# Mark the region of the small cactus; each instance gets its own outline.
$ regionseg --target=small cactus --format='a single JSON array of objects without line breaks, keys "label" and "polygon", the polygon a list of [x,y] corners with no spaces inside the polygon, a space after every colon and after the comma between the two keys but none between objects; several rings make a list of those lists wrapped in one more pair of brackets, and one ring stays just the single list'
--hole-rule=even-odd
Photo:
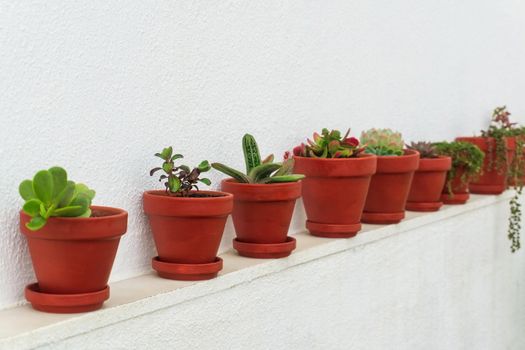
[{"label": "small cactus", "polygon": [[245,134],[242,140],[243,151],[246,165],[246,174],[220,163],[211,163],[213,168],[227,175],[232,177],[239,182],[244,183],[253,183],[264,184],[286,182],[294,182],[304,178],[304,175],[292,174],[293,168],[293,158],[290,158],[289,153],[286,152],[282,163],[273,163],[274,155],[272,154],[261,161],[258,146],[253,136],[249,134]]},{"label": "small cactus", "polygon": [[398,156],[403,155],[403,150],[404,144],[401,133],[393,131],[390,129],[377,129],[373,128],[361,134],[361,143],[366,144],[366,153],[374,154],[380,156]]},{"label": "small cactus", "polygon": [[302,144],[294,148],[294,155],[303,157],[322,158],[352,158],[356,157],[364,151],[364,148],[360,146],[359,140],[354,137],[349,137],[350,128],[344,136],[341,136],[340,131],[336,130],[329,131],[328,129],[324,128],[321,134],[314,133],[313,140],[308,139],[306,144]]},{"label": "small cactus", "polygon": [[438,151],[436,147],[436,145],[431,142],[419,141],[421,142],[411,142],[411,144],[410,145],[406,145],[407,148],[419,152],[420,156],[420,158],[435,158],[439,157]]}]

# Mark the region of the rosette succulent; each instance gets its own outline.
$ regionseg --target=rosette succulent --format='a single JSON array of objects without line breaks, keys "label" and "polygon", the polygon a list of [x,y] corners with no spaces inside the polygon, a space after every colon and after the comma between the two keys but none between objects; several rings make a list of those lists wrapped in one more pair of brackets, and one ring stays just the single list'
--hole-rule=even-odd
[{"label": "rosette succulent", "polygon": [[50,217],[91,217],[91,212],[90,208],[91,202],[95,195],[95,191],[89,189],[86,185],[68,180],[67,173],[62,167],[52,167],[51,169],[38,171],[34,176],[32,180],[23,180],[19,186],[19,193],[24,200],[23,211],[32,218],[26,225],[28,229],[35,231],[44,227]]},{"label": "rosette succulent", "polygon": [[316,133],[313,134],[313,140],[309,139],[307,140],[307,144],[302,143],[302,144],[294,148],[293,152],[295,156],[321,158],[352,158],[356,157],[364,151],[364,147],[361,147],[358,139],[354,137],[349,137],[350,128],[343,137],[340,132],[337,130],[328,131],[325,127],[320,134]]},{"label": "rosette succulent", "polygon": [[421,141],[419,142],[412,142],[408,145],[406,145],[407,148],[419,152],[420,156],[420,158],[437,158],[439,155],[436,148],[435,144],[434,144],[430,142]]},{"label": "rosette succulent", "polygon": [[305,175],[296,174],[292,174],[294,162],[287,151],[282,163],[274,163],[274,155],[272,154],[264,159],[261,158],[258,146],[253,136],[249,134],[245,134],[242,140],[243,151],[245,159],[246,169],[246,174],[240,171],[227,166],[221,163],[211,163],[213,168],[233,178],[241,183],[266,184],[288,182],[294,182],[303,179]]},{"label": "rosette succulent", "polygon": [[362,132],[361,137],[361,143],[365,144],[366,148],[365,152],[381,156],[398,156],[403,155],[403,150],[404,144],[401,133],[393,131],[390,129],[376,129],[375,128]]}]

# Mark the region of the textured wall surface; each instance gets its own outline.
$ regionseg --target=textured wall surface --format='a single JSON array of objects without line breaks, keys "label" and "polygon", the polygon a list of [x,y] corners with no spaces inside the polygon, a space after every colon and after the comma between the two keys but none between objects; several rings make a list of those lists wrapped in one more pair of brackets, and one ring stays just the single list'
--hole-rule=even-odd
[{"label": "textured wall surface", "polygon": [[64,340],[44,349],[284,349],[406,349],[520,350],[525,348],[525,316],[525,254],[509,254],[504,228],[500,224],[507,213],[505,202],[451,217],[437,225],[427,225],[347,251],[329,256],[213,294]]},{"label": "textured wall surface", "polygon": [[[323,126],[343,129],[351,126],[356,133],[371,126],[396,128],[403,132],[407,140],[425,139],[438,140],[472,134],[484,126],[493,107],[507,102],[515,115],[525,115],[523,96],[525,89],[524,3],[518,0],[488,1],[344,1],[97,1],[28,1],[1,1],[0,6],[0,155],[2,174],[0,178],[0,225],[2,232],[0,247],[0,309],[21,302],[23,286],[34,278],[25,243],[18,231],[17,213],[22,203],[17,194],[18,183],[40,169],[59,164],[67,168],[72,179],[84,182],[98,191],[95,203],[126,208],[130,214],[129,228],[118,253],[112,277],[115,281],[147,271],[154,248],[140,202],[142,191],[159,186],[146,172],[158,162],[152,155],[170,143],[194,165],[204,158],[241,167],[240,139],[245,131],[255,134],[264,153],[280,154]],[[299,211],[291,231],[302,230],[303,214]],[[229,248],[233,232],[229,223],[222,249]],[[331,266],[351,258],[334,256]],[[221,175],[211,174],[216,187]],[[361,317],[356,321],[347,327],[360,327]],[[316,329],[302,330],[314,337]],[[388,298],[373,303],[388,303]]]}]

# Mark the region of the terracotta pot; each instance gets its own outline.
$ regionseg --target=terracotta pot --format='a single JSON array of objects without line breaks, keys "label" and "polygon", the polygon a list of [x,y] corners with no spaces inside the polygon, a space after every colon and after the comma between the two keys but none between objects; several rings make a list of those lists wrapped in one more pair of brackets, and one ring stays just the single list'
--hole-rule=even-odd
[{"label": "terracotta pot", "polygon": [[213,191],[196,191],[191,193],[203,195],[213,195],[213,197],[178,197],[167,195],[165,191],[146,191],[143,196],[144,211],[148,216],[158,254],[152,261],[152,265],[160,277],[181,280],[200,280],[214,278],[222,268],[222,260],[217,255],[227,218],[233,207],[233,196],[229,193]]},{"label": "terracotta pot", "polygon": [[234,248],[243,256],[259,258],[279,258],[288,256],[295,247],[295,239],[287,236],[289,227],[297,198],[301,197],[301,182],[296,182],[269,184],[253,184],[239,183],[232,179],[222,180],[221,186],[222,190],[234,194],[234,206],[232,216],[236,234],[234,241]]},{"label": "terracotta pot", "polygon": [[[468,142],[477,146],[485,153],[485,157],[481,174],[480,175],[477,180],[469,182],[469,189],[471,193],[482,194],[500,194],[505,191],[508,185],[506,174],[508,170],[508,165],[499,171],[494,168],[489,170],[489,164],[491,163],[496,164],[495,139],[488,137],[459,137],[455,140],[458,141]],[[515,138],[506,138],[507,150],[507,164],[511,164],[515,151]]]},{"label": "terracotta pot", "polygon": [[318,158],[294,157],[295,161],[294,172],[307,176],[303,181],[303,201],[307,217],[306,227],[312,235],[331,238],[347,238],[355,236],[361,228],[360,222],[372,175],[376,172],[377,159],[375,155],[364,154],[357,158],[332,158],[328,159]]},{"label": "terracotta pot", "polygon": [[465,172],[462,168],[458,168],[455,175],[451,182],[451,192],[450,194],[449,189],[445,182],[442,192],[441,200],[442,200],[444,204],[454,205],[465,204],[468,200],[470,196],[468,188],[469,182],[462,182],[461,178]]},{"label": "terracotta pot", "polygon": [[405,216],[405,208],[413,177],[415,171],[418,167],[419,161],[419,153],[412,150],[405,150],[403,156],[381,156],[377,157],[377,172],[372,177],[366,201],[362,218],[362,222],[376,224],[391,224],[400,222]]},{"label": "terracotta pot", "polygon": [[424,212],[431,211],[437,211],[444,204],[441,200],[441,194],[445,183],[448,170],[450,170],[452,163],[451,157],[443,157],[434,158],[424,158],[419,160],[419,165],[414,175],[407,202],[406,209],[412,211],[420,211]]},{"label": "terracotta pot", "polygon": [[27,239],[34,270],[38,283],[26,286],[26,296],[36,310],[51,312],[67,313],[91,311],[100,308],[109,295],[108,281],[121,236],[127,231],[127,212],[121,209],[97,206],[91,206],[93,217],[85,218],[74,218],[52,217],[42,229],[35,231],[28,230],[25,225],[31,219],[25,212],[20,212],[20,229]]}]

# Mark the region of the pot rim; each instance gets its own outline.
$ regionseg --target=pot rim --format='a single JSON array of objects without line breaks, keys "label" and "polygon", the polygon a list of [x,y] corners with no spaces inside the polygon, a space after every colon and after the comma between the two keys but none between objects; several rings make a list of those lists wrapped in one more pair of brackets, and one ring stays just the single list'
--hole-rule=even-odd
[{"label": "pot rim", "polygon": [[164,190],[151,190],[144,192],[142,200],[144,213],[151,216],[182,217],[218,217],[227,216],[231,213],[233,206],[233,195],[229,193],[220,191],[193,191],[193,192],[222,194],[217,197],[177,197],[166,195]]},{"label": "pot rim", "polygon": [[377,170],[375,174],[386,173],[401,173],[412,172],[417,170],[419,166],[420,155],[417,151],[408,149],[404,149],[404,154],[400,156],[378,156]]},{"label": "pot rim", "polygon": [[452,158],[449,156],[439,156],[435,158],[420,158],[419,162],[419,166],[417,170],[418,172],[433,171],[447,171],[451,169],[452,163]]},{"label": "pot rim", "polygon": [[378,157],[377,155],[373,154],[366,153],[362,153],[357,156],[359,157],[347,158],[320,158],[308,157],[298,156],[294,155],[293,157],[294,159],[298,159],[306,161],[325,162],[346,162],[350,161],[357,162],[361,162],[369,160],[368,158]]},{"label": "pot rim", "polygon": [[166,191],[162,190],[146,190],[143,195],[145,197],[159,197],[166,198],[169,200],[181,202],[188,201],[214,201],[227,200],[234,195],[230,193],[222,191],[208,190],[201,190],[197,191],[193,190],[189,192],[194,193],[203,193],[216,194],[220,194],[220,196],[210,197],[182,197],[165,195]]},{"label": "pot rim", "polygon": [[[225,191],[231,190],[234,197],[234,201],[258,201],[262,202],[267,201],[284,201],[295,200],[301,196],[302,181],[268,184],[260,184],[240,183],[232,178],[228,178],[221,181],[221,188]],[[224,187],[230,187],[228,189]]]}]

